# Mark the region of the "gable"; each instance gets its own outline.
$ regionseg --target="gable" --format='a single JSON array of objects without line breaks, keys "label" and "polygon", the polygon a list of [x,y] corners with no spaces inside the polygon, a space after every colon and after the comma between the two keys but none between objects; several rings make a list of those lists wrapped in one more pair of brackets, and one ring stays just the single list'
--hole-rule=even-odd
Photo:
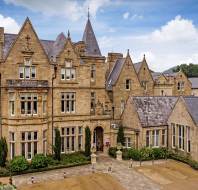
[{"label": "gable", "polygon": [[31,53],[31,55],[34,59],[34,62],[38,64],[42,61],[39,60],[43,59],[47,59],[45,60],[49,61],[46,53],[31,23],[29,19],[27,18],[24,23],[20,31],[16,37],[15,41],[14,41],[9,49],[5,58],[5,63],[9,58],[9,62],[15,63],[24,61],[23,60],[23,57],[27,55],[29,56]]},{"label": "gable", "polygon": [[192,125],[196,125],[196,124],[188,109],[184,100],[181,96],[176,103],[172,111],[169,116],[168,121],[169,124],[174,123],[190,126]]}]

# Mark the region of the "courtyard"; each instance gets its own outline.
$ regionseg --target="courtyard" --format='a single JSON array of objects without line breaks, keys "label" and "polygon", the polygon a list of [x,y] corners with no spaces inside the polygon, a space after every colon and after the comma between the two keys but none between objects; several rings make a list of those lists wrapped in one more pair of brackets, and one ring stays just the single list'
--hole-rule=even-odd
[{"label": "courtyard", "polygon": [[[97,163],[93,169],[91,165],[87,165],[63,169],[21,175],[13,177],[13,182],[19,190],[35,190],[44,189],[52,190],[50,189],[69,190],[92,190],[90,189],[99,190],[145,190],[143,189],[152,190],[187,190],[196,190],[198,186],[198,172],[187,165],[182,163],[171,160],[166,161],[164,160],[159,160],[155,161],[153,166],[152,161],[144,161],[140,167],[139,162],[133,162],[133,168],[129,167],[131,161],[118,161],[109,157],[102,155],[100,155]],[[32,177],[34,177],[34,182],[32,185]],[[107,171],[109,167],[111,167],[111,171]],[[5,181],[5,177],[3,180]]]}]

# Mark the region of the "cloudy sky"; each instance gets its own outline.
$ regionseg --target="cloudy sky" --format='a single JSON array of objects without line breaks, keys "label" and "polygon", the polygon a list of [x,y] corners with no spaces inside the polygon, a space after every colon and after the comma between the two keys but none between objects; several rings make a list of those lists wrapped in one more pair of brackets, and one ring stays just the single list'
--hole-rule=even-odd
[{"label": "cloudy sky", "polygon": [[45,39],[55,39],[58,34],[63,31],[66,34],[69,28],[71,35],[73,41],[77,41],[82,39],[83,32],[87,18],[87,10],[90,6],[91,21],[100,46],[101,51],[105,56],[109,52],[121,52],[125,54],[129,48],[133,62],[140,61],[145,53],[149,66],[156,71],[162,71],[177,64],[186,63],[198,63],[198,0],[109,0],[34,0],[0,0],[0,26],[5,27],[5,31],[9,33],[17,33],[27,16],[30,18],[40,38]]}]

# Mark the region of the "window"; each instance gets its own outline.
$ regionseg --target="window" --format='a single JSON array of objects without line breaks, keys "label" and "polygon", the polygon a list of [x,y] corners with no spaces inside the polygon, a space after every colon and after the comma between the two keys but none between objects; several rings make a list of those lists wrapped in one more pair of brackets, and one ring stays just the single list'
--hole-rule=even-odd
[{"label": "window", "polygon": [[164,128],[162,131],[162,143],[161,141],[162,145],[163,146],[164,146],[166,141],[166,130]]},{"label": "window", "polygon": [[61,93],[61,112],[64,113],[75,113],[75,93]]},{"label": "window", "polygon": [[179,142],[178,145],[179,143],[179,149],[184,150],[184,126],[182,125],[178,125],[178,129],[179,139],[178,138]]},{"label": "window", "polygon": [[10,155],[11,159],[13,159],[15,155],[15,133],[14,132],[10,132],[9,135],[10,149]]},{"label": "window", "polygon": [[178,91],[183,91],[184,89],[184,81],[180,81],[177,83],[177,87]]},{"label": "window", "polygon": [[144,91],[147,91],[147,85],[148,81],[141,81],[141,86],[143,87]]},{"label": "window", "polygon": [[44,130],[43,133],[43,153],[46,157],[47,153],[47,130]]},{"label": "window", "polygon": [[61,152],[63,153],[67,153],[75,151],[82,150],[82,140],[83,136],[82,131],[82,127],[80,126],[78,127],[65,127],[61,128]]},{"label": "window", "polygon": [[91,67],[91,80],[95,80],[96,74],[96,68],[95,64],[92,64]]},{"label": "window", "polygon": [[171,124],[172,128],[172,147],[175,148],[176,146],[176,131],[175,124],[173,123]]},{"label": "window", "polygon": [[21,114],[24,115],[36,115],[37,113],[38,107],[37,109],[38,103],[38,98],[36,94],[21,94],[20,96]]},{"label": "window", "polygon": [[15,114],[15,97],[14,93],[9,93],[9,111],[11,116],[14,116]]},{"label": "window", "polygon": [[187,131],[187,152],[191,152],[191,146],[190,133],[190,127],[188,126],[186,127]]},{"label": "window", "polygon": [[47,96],[45,95],[43,95],[43,101],[42,105],[43,109],[42,107],[43,113],[44,114],[46,114],[47,100]]},{"label": "window", "polygon": [[159,130],[153,130],[152,133],[152,146],[157,147],[159,146]]},{"label": "window", "polygon": [[91,113],[94,113],[95,112],[96,98],[95,92],[91,92],[91,106],[90,104],[91,108]]},{"label": "window", "polygon": [[65,68],[61,68],[61,80],[75,80],[76,76],[76,69],[72,67],[72,62],[70,61],[65,61]]},{"label": "window", "polygon": [[124,140],[124,146],[127,148],[131,148],[132,146],[131,138],[129,137],[125,137]]},{"label": "window", "polygon": [[148,129],[146,132],[146,147],[149,147],[150,145],[150,131]]},{"label": "window", "polygon": [[19,66],[19,78],[22,79],[35,79],[36,77],[36,70],[35,66],[32,66],[32,59],[30,58],[24,58],[24,64],[23,66]]},{"label": "window", "polygon": [[22,156],[23,156],[27,159],[32,159],[35,154],[37,154],[38,138],[38,133],[35,131],[30,131],[28,132],[22,132],[21,135],[21,152]]},{"label": "window", "polygon": [[130,79],[126,79],[125,88],[126,90],[130,90],[131,86],[131,80]]}]

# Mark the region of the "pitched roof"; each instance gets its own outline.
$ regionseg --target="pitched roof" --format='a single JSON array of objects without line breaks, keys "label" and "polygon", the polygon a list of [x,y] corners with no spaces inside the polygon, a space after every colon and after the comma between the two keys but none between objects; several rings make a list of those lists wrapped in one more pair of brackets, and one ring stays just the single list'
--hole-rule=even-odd
[{"label": "pitched roof", "polygon": [[183,98],[186,104],[188,111],[193,119],[196,123],[198,126],[198,97],[190,96],[189,97],[185,97]]},{"label": "pitched roof", "polygon": [[198,89],[198,78],[188,78],[192,84],[192,89]]},{"label": "pitched roof", "polygon": [[153,78],[153,80],[157,80],[163,73],[157,72],[152,72],[151,74]]},{"label": "pitched roof", "polygon": [[121,58],[117,59],[112,70],[109,75],[107,79],[107,83],[106,86],[107,90],[112,90],[112,86],[116,83],[120,74],[125,61],[125,58]]},{"label": "pitched roof", "polygon": [[143,61],[141,62],[134,63],[134,68],[135,66],[136,73],[139,73],[141,67],[143,63]]},{"label": "pitched roof", "polygon": [[[45,51],[49,58],[51,58],[51,56],[56,57],[63,48],[65,43],[66,39],[65,35],[62,33],[60,33],[57,37],[55,41],[51,40],[41,40],[40,38],[40,41]],[[12,45],[16,39],[17,38],[17,34],[9,34],[5,33],[4,36],[4,42],[3,53],[3,57],[4,59],[7,55]]]},{"label": "pitched roof", "polygon": [[84,32],[82,40],[83,41],[85,42],[86,50],[85,49],[85,54],[89,56],[101,56],[101,53],[99,48],[98,43],[95,36],[91,23],[89,19],[90,18],[88,18]]},{"label": "pitched roof", "polygon": [[178,98],[178,97],[159,96],[151,97],[147,97],[130,97],[131,99],[131,103],[133,103],[134,104],[140,120],[142,127],[157,126],[167,125],[167,123],[168,117],[172,110]]}]

